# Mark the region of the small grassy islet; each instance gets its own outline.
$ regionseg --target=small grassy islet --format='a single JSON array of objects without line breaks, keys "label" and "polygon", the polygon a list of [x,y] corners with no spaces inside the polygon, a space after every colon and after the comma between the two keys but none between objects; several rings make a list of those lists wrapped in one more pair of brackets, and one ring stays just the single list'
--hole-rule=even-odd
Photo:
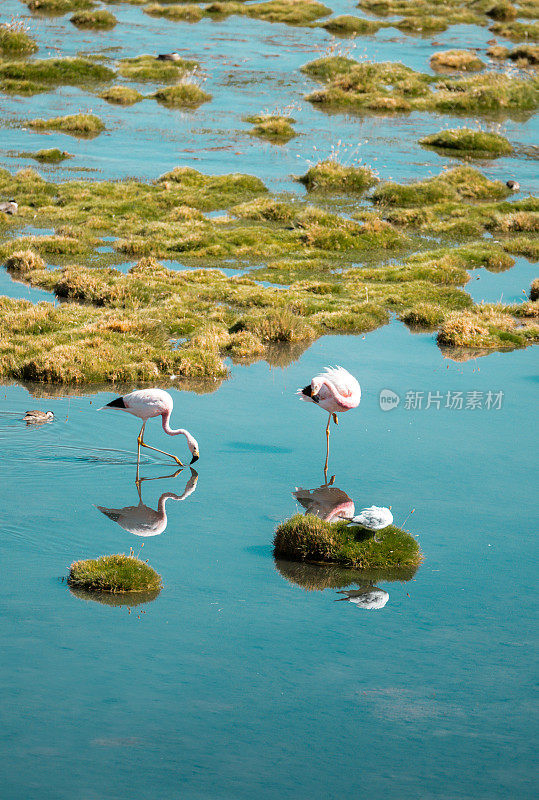
[{"label": "small grassy islet", "polygon": [[41,163],[51,163],[49,164],[59,163],[74,156],[66,151],[62,151],[57,148],[53,148],[51,149],[44,149],[33,152],[24,152],[20,153],[21,157],[31,158]]},{"label": "small grassy islet", "polygon": [[85,29],[102,30],[112,30],[116,25],[118,21],[114,15],[108,11],[100,9],[101,10],[85,10],[77,12],[71,17],[70,22],[77,27]]},{"label": "small grassy islet", "polygon": [[26,56],[34,53],[39,49],[36,43],[28,34],[22,22],[13,22],[0,25],[0,57],[7,58]]},{"label": "small grassy islet", "polygon": [[513,153],[513,147],[507,139],[499,134],[465,128],[443,130],[437,133],[426,136],[419,140],[420,145],[444,152],[451,151],[457,154],[461,153],[464,157],[487,158],[495,158]]},{"label": "small grassy islet", "polygon": [[265,139],[273,143],[284,144],[297,135],[292,125],[295,121],[293,117],[274,114],[261,114],[247,116],[243,118],[244,121],[250,123],[254,126],[251,130],[250,135]]},{"label": "small grassy islet", "polygon": [[106,127],[100,118],[94,115],[88,114],[78,114],[46,119],[38,118],[30,120],[25,124],[37,130],[56,130],[74,136],[82,138],[93,138],[100,134]]},{"label": "small grassy islet", "polygon": [[80,560],[71,564],[68,580],[69,586],[89,592],[130,593],[159,591],[162,587],[161,576],[146,562],[132,555],[116,554],[92,559]]},{"label": "small grassy islet", "polygon": [[385,572],[417,567],[423,559],[418,543],[410,534],[394,526],[390,526],[376,533],[376,539],[373,533],[354,526],[349,526],[346,522],[330,523],[310,514],[306,515],[296,514],[278,526],[274,540],[274,553],[276,557],[300,562],[337,564],[359,570],[379,570]]}]

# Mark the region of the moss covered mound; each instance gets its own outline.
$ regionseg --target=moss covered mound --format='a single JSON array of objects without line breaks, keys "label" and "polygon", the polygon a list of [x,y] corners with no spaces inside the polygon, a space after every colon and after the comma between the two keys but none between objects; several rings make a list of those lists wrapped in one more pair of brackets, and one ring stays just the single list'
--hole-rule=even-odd
[{"label": "moss covered mound", "polygon": [[111,30],[117,25],[117,19],[113,14],[105,10],[84,10],[76,13],[70,19],[71,23],[77,27],[85,29],[106,30]]},{"label": "moss covered mound", "polygon": [[460,348],[475,348],[495,350],[513,350],[539,341],[539,305],[535,302],[521,303],[517,308],[500,304],[483,304],[472,309],[449,314],[441,325],[437,338],[439,345],[443,347]]},{"label": "moss covered mound", "polygon": [[266,114],[261,114],[244,117],[244,121],[251,123],[254,127],[250,130],[250,135],[265,139],[274,143],[284,144],[297,135],[292,125],[295,121],[292,117]]},{"label": "moss covered mound", "polygon": [[161,17],[175,21],[183,21],[193,23],[200,21],[204,16],[204,11],[198,6],[192,3],[188,3],[168,5],[162,5],[158,3],[151,3],[143,9],[146,14],[156,17]]},{"label": "moss covered mound", "polygon": [[71,564],[68,580],[68,584],[72,587],[90,592],[102,592],[117,593],[157,591],[161,589],[162,583],[160,575],[145,562],[131,555],[118,554],[97,558],[77,561]]},{"label": "moss covered mound", "polygon": [[361,34],[374,34],[380,29],[381,23],[351,15],[342,15],[330,19],[326,22],[319,24],[329,32],[342,36]]},{"label": "moss covered mound", "polygon": [[434,76],[418,72],[399,63],[358,62],[339,56],[329,57],[315,60],[302,68],[305,73],[326,83],[324,88],[316,90],[306,97],[309,102],[330,108],[353,109],[357,111],[406,113],[413,110],[464,113],[496,114],[507,116],[533,110],[539,105],[539,79],[535,77],[523,78],[492,72],[485,72],[480,75],[466,76]]},{"label": "moss covered mound", "polygon": [[61,15],[75,10],[91,8],[94,4],[94,0],[23,0],[26,4],[30,11],[39,13],[52,15],[56,14]]},{"label": "moss covered mound", "polygon": [[27,124],[31,127],[37,130],[57,130],[67,134],[84,138],[92,138],[98,135],[105,129],[104,124],[98,116],[87,114],[78,114],[46,119],[37,118],[29,121]]},{"label": "moss covered mound", "polygon": [[51,149],[44,149],[34,152],[24,152],[20,154],[21,156],[33,159],[41,163],[59,163],[67,159],[75,157],[66,151],[62,151],[57,148],[53,148]]},{"label": "moss covered mound", "polygon": [[119,64],[119,73],[121,76],[134,81],[143,82],[147,81],[156,82],[175,83],[188,73],[196,69],[199,65],[196,61],[185,59],[181,59],[173,61],[168,61],[160,60],[151,55],[143,55],[132,58],[122,59]]},{"label": "moss covered mound", "polygon": [[111,86],[98,95],[103,99],[112,104],[128,106],[141,101],[143,99],[143,95],[133,88],[124,86]]},{"label": "moss covered mound", "polygon": [[390,526],[376,534],[349,525],[345,522],[329,523],[315,516],[297,514],[277,527],[274,542],[274,552],[276,557],[285,558],[293,561],[340,564],[362,570],[387,570],[417,567],[423,558],[417,542],[410,534],[394,526]]},{"label": "moss covered mound", "polygon": [[27,33],[22,23],[14,22],[0,25],[0,56],[9,58],[13,57],[30,55],[37,51],[38,47],[36,43]]},{"label": "moss covered mound", "polygon": [[349,194],[361,194],[378,182],[378,180],[371,169],[366,167],[345,166],[332,159],[328,159],[313,166],[302,176],[297,179],[311,191],[330,192],[336,194],[342,193]]},{"label": "moss covered mound", "polygon": [[269,0],[248,5],[244,3],[224,0],[224,2],[212,2],[204,8],[208,14],[219,16],[227,16],[232,14],[245,16],[275,23],[283,23],[293,25],[306,25],[331,13],[331,9],[316,0]]},{"label": "moss covered mound", "polygon": [[55,58],[30,61],[13,61],[0,63],[0,80],[23,81],[31,82],[51,87],[65,85],[84,87],[97,83],[109,82],[114,76],[114,72],[107,67],[92,60],[78,57],[67,58]]},{"label": "moss covered mound", "polygon": [[513,153],[513,147],[506,138],[498,134],[475,130],[467,128],[445,129],[439,132],[422,138],[418,142],[423,146],[443,151],[449,150],[469,157],[484,158],[494,158]]},{"label": "moss covered mound", "polygon": [[490,200],[506,198],[510,193],[508,187],[500,181],[491,181],[476,170],[470,167],[460,166],[442,173],[438,176],[422,181],[407,184],[383,183],[373,192],[372,199],[376,204],[395,205],[403,207],[462,200]]},{"label": "moss covered mound", "polygon": [[470,71],[475,72],[484,68],[485,64],[475,54],[465,50],[450,50],[446,51],[433,53],[430,59],[430,64],[433,70],[440,71]]},{"label": "moss covered mound", "polygon": [[178,85],[160,89],[153,95],[158,102],[170,108],[196,108],[212,99],[212,95],[206,92],[194,83],[183,82]]}]

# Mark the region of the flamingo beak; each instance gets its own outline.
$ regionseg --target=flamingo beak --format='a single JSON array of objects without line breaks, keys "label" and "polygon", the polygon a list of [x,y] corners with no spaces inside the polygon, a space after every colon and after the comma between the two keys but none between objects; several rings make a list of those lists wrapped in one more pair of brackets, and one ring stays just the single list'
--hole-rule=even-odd
[{"label": "flamingo beak", "polygon": [[311,395],[311,400],[316,404],[318,404],[320,400],[319,394],[314,394],[316,395]]},{"label": "flamingo beak", "polygon": [[190,465],[191,465],[196,462],[199,458],[199,454],[197,453],[198,454],[194,454],[192,459],[190,463]]}]

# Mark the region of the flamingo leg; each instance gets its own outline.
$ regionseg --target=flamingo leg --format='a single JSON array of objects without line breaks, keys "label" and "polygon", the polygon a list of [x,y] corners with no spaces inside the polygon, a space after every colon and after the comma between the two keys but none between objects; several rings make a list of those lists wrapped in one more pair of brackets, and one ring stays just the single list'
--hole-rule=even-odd
[{"label": "flamingo leg", "polygon": [[145,427],[146,422],[144,422],[142,426],[141,430],[137,439],[137,443],[138,447],[137,452],[137,479],[138,481],[138,476],[140,456],[140,448],[142,443],[143,445],[143,435]]},{"label": "flamingo leg", "polygon": [[183,467],[185,466],[178,457],[172,454],[149,445],[141,441],[141,446],[166,455],[175,460],[177,464]]},{"label": "flamingo leg", "polygon": [[330,413],[328,418],[328,422],[326,428],[326,457],[324,469],[324,475],[327,483],[327,475],[329,456],[329,443],[330,429],[330,425],[332,414]]}]

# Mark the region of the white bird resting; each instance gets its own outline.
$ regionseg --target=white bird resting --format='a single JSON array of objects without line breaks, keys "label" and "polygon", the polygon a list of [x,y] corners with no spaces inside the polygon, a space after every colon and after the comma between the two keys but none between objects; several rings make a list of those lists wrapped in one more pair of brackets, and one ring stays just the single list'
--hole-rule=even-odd
[{"label": "white bird resting", "polygon": [[379,531],[393,524],[393,516],[389,508],[383,507],[372,506],[362,510],[360,514],[353,517],[350,521],[350,525],[356,525],[371,531]]}]

